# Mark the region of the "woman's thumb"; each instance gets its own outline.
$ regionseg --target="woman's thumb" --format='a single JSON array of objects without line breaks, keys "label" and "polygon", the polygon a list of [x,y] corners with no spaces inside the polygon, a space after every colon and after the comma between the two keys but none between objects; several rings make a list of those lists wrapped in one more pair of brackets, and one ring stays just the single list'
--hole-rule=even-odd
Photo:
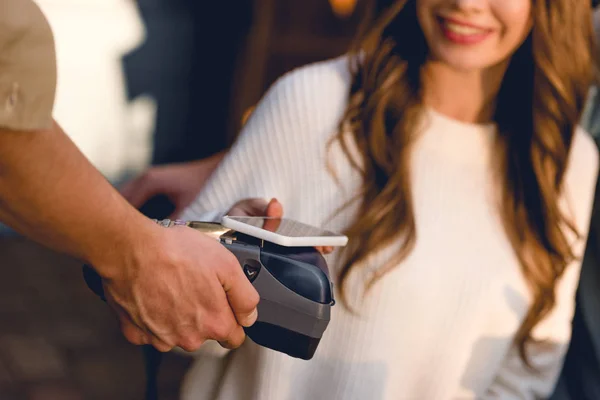
[{"label": "woman's thumb", "polygon": [[283,208],[282,204],[276,199],[275,198],[271,199],[267,206],[265,212],[266,217],[279,218],[283,217]]}]

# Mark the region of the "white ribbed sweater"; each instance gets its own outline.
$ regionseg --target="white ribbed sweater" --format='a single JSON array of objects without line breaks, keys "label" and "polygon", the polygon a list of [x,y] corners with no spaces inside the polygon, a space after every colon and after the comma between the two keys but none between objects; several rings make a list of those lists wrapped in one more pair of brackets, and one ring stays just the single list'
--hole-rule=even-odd
[{"label": "white ribbed sweater", "polygon": [[[557,307],[536,331],[537,337],[550,339],[550,346],[532,351],[534,362],[545,369],[539,377],[524,368],[511,343],[525,313],[530,298],[518,264],[492,206],[489,171],[494,126],[462,123],[428,110],[423,132],[414,150],[411,170],[418,241],[409,258],[382,279],[361,302],[361,287],[371,271],[382,265],[393,249],[374,255],[365,268],[351,277],[349,290],[360,315],[351,314],[339,303],[333,308],[331,321],[313,361],[301,361],[260,347],[249,341],[225,357],[222,352],[212,352],[210,343],[200,352],[183,385],[183,399],[255,400],[364,399],[463,399],[478,398],[532,399],[552,392],[569,341],[580,263],[571,264],[558,289]],[[356,195],[361,181],[338,146],[327,153],[326,142],[334,135],[347,102],[350,80],[345,57],[299,68],[279,79],[260,102],[236,143],[183,219],[217,220],[235,201],[250,197],[279,198],[288,217],[338,231],[346,227],[356,213],[354,206],[332,219],[328,218],[345,202]],[[594,143],[585,131],[577,130],[566,178],[568,204],[582,233],[587,235],[599,158]],[[341,188],[327,170],[326,158],[330,159],[342,184]],[[338,267],[336,253],[327,257],[334,276]],[[583,254],[584,239],[577,244],[577,254]]]}]

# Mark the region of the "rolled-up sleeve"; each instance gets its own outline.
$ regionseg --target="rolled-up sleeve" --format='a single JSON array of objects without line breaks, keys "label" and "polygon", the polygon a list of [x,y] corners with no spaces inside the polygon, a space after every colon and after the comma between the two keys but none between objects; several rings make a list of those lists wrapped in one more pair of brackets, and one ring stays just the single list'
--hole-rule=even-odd
[{"label": "rolled-up sleeve", "polygon": [[45,129],[52,127],[52,113],[55,99],[57,75],[55,46],[51,27],[39,7],[32,0],[0,0],[0,128],[25,131]]}]

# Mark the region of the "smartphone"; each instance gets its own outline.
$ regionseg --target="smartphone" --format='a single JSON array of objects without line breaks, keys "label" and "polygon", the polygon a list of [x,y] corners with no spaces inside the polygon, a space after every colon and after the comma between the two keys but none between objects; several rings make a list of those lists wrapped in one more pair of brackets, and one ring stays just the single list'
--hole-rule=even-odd
[{"label": "smartphone", "polygon": [[279,245],[287,247],[306,247],[321,246],[342,247],[346,246],[348,240],[347,236],[319,228],[290,219],[286,218],[256,217],[226,216],[222,217],[222,225],[226,228]]}]

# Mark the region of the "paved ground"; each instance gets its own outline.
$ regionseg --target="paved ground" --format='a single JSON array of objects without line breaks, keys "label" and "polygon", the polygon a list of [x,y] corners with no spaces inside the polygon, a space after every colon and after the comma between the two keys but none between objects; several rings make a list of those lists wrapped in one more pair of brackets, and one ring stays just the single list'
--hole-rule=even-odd
[{"label": "paved ground", "polygon": [[[66,257],[60,256],[20,238],[0,238],[0,400],[106,400],[143,400],[145,380],[142,355],[139,348],[128,344],[120,335],[116,321],[103,303],[93,296],[82,281],[80,264]],[[188,359],[170,353],[164,359],[159,378],[160,400],[177,400],[179,383],[189,363]]]}]

